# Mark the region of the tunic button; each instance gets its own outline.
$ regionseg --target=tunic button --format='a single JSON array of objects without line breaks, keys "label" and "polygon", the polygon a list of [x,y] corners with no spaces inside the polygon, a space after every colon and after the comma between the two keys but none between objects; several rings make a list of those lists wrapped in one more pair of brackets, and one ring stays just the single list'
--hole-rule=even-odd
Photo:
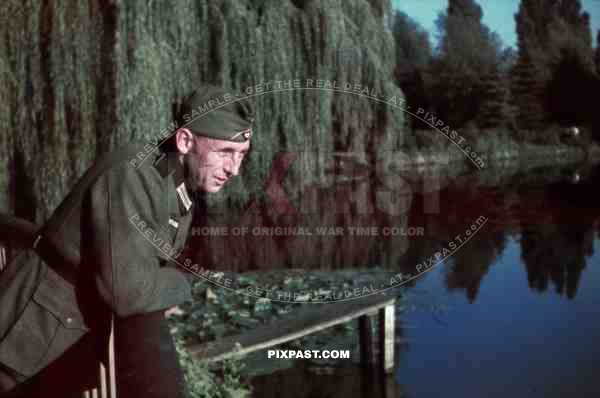
[{"label": "tunic button", "polygon": [[69,325],[70,324],[73,322],[73,318],[69,317],[66,319],[66,321]]}]

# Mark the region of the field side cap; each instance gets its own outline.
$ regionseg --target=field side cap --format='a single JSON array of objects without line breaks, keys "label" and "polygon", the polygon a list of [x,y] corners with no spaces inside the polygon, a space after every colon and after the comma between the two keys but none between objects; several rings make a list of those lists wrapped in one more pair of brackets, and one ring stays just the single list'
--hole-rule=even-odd
[{"label": "field side cap", "polygon": [[238,97],[221,87],[210,85],[205,85],[197,89],[183,100],[176,118],[178,128],[187,128],[197,135],[236,142],[244,142],[252,138],[255,115],[253,106],[248,98]]}]

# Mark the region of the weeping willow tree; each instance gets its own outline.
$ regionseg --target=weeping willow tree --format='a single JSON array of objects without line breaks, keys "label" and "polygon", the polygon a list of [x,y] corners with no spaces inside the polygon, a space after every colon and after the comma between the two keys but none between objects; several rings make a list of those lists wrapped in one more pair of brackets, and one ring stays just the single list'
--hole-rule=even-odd
[{"label": "weeping willow tree", "polygon": [[[77,179],[97,155],[126,142],[154,137],[171,122],[173,103],[203,82],[221,85],[236,93],[247,87],[270,81],[298,79],[321,79],[367,86],[387,98],[403,95],[393,83],[394,43],[386,21],[391,10],[389,0],[192,0],[171,1],[119,0],[57,1],[5,0],[2,8],[0,33],[0,154],[1,208],[38,222],[47,218]],[[257,129],[252,145],[266,153],[281,151],[329,151],[341,149],[360,152],[397,149],[402,143],[403,113],[388,104],[358,95],[327,90],[290,90],[253,96],[257,111]],[[346,63],[335,55],[343,48],[361,49],[361,62]],[[302,162],[290,170],[290,179],[300,178],[310,162]],[[268,156],[255,165],[254,173],[262,178],[270,160]]]}]

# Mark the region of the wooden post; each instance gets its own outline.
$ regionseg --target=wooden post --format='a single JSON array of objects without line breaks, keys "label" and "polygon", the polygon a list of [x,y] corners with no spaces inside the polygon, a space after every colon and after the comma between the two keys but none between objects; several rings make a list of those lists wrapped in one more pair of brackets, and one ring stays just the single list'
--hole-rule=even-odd
[{"label": "wooden post", "polygon": [[391,398],[404,397],[401,386],[396,383],[395,377],[391,377],[384,374],[380,383],[383,387],[383,394],[382,398]]},{"label": "wooden post", "polygon": [[395,328],[395,306],[391,304],[379,310],[379,345],[380,365],[384,373],[391,373],[394,368],[394,350]]},{"label": "wooden post", "polygon": [[116,379],[115,351],[114,334],[114,315],[111,315],[111,330],[109,340],[109,352],[108,361],[109,391],[109,398],[117,398]]},{"label": "wooden post", "polygon": [[6,251],[4,247],[0,245],[0,272],[2,272],[6,265]]},{"label": "wooden post", "polygon": [[106,368],[102,362],[100,362],[99,376],[100,382],[100,388],[101,398],[108,398],[108,392],[107,387],[108,389],[107,380],[107,373]]},{"label": "wooden post", "polygon": [[360,357],[362,366],[367,367],[372,367],[374,363],[373,348],[373,344],[371,322],[371,318],[367,315],[363,315],[358,318],[359,324],[359,339]]},{"label": "wooden post", "polygon": [[90,390],[83,391],[82,398],[106,398],[117,398],[116,384],[115,363],[114,340],[114,315],[111,321],[111,330],[109,338],[108,351],[108,370],[101,361],[99,364],[99,383],[98,388],[94,388]]}]

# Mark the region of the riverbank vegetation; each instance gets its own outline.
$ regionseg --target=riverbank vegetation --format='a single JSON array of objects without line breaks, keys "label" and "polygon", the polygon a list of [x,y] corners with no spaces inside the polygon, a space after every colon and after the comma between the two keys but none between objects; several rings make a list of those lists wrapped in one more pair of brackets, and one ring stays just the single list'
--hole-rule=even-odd
[{"label": "riverbank vegetation", "polygon": [[[186,350],[186,346],[214,341],[220,338],[249,331],[259,325],[292,316],[300,316],[309,299],[308,294],[322,295],[326,292],[341,292],[358,288],[362,289],[365,284],[378,282],[392,275],[380,269],[369,272],[350,270],[333,272],[309,273],[298,270],[279,270],[281,271],[237,274],[228,272],[226,276],[235,280],[242,293],[236,293],[212,284],[201,278],[196,278],[193,284],[193,300],[180,306],[180,311],[169,318],[172,333],[176,339],[178,350],[190,392],[190,398],[218,397],[227,398],[241,398],[249,396],[251,390],[249,378],[255,375],[268,373],[293,366],[294,360],[266,361],[264,350],[241,358],[235,357],[210,366],[205,362],[191,357]],[[338,349],[351,350],[353,363],[357,363],[359,356],[357,323],[353,321],[281,345],[276,349],[329,350]],[[288,291],[291,297],[296,294],[298,302],[276,300],[276,295],[258,298],[246,292],[247,287],[259,287],[265,291]],[[338,366],[337,359],[312,359],[304,361],[314,366]],[[388,291],[388,295],[400,295],[398,289]],[[298,297],[298,292],[302,292],[304,297]]]}]

